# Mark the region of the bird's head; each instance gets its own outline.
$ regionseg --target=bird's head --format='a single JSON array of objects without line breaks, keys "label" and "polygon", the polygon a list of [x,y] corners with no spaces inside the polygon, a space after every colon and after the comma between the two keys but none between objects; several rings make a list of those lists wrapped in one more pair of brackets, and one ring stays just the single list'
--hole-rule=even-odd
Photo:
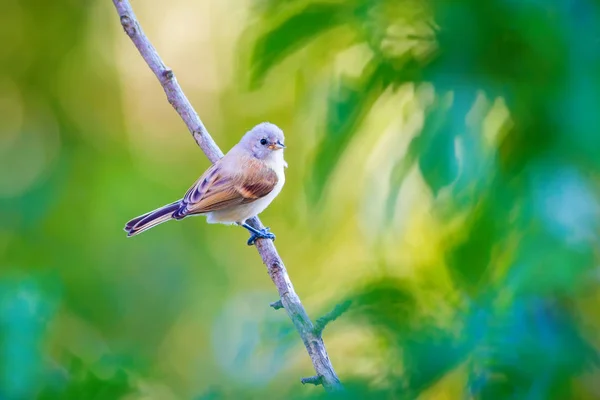
[{"label": "bird's head", "polygon": [[270,157],[275,153],[281,151],[285,148],[284,141],[285,140],[283,132],[279,127],[271,123],[264,122],[257,125],[245,134],[241,141],[244,148],[250,151],[252,155],[258,159],[265,160]]}]

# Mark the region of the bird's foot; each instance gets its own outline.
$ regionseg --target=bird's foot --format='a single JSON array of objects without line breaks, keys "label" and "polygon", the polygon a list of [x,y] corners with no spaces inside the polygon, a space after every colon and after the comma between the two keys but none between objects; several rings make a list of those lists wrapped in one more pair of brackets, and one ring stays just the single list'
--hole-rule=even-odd
[{"label": "bird's foot", "polygon": [[256,232],[251,232],[251,235],[247,242],[248,245],[250,246],[254,245],[257,239],[268,239],[275,240],[276,236],[272,233],[270,232],[268,227],[265,228],[261,230],[256,230]]},{"label": "bird's foot", "polygon": [[268,239],[275,240],[275,235],[269,231],[269,228],[267,227],[261,230],[255,228],[251,226],[244,222],[244,223],[239,224],[243,227],[250,231],[251,235],[247,242],[248,245],[250,246],[254,245],[257,239]]}]

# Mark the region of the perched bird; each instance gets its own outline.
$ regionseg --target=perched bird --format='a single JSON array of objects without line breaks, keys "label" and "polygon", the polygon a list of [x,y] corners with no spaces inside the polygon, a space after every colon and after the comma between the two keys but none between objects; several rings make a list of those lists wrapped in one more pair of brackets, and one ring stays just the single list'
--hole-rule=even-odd
[{"label": "perched bird", "polygon": [[266,228],[259,230],[247,224],[246,220],[258,215],[269,205],[280,192],[285,182],[284,168],[288,166],[283,156],[284,142],[284,133],[276,125],[265,122],[256,126],[246,133],[239,142],[222,158],[209,167],[206,171],[187,192],[182,199],[147,213],[129,221],[124,229],[130,237],[172,219],[179,220],[188,216],[207,215],[207,223],[239,224],[251,232],[251,236],[247,243],[252,246],[258,238],[275,240],[275,235]]}]

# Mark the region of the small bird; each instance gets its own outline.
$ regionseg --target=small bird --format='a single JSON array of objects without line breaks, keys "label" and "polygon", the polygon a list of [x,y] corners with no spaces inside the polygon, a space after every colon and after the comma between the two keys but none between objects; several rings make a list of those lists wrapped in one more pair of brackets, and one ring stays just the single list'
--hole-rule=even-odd
[{"label": "small bird", "polygon": [[209,167],[187,192],[182,199],[142,215],[129,221],[124,228],[128,237],[136,235],[171,219],[179,220],[188,216],[207,215],[207,223],[238,224],[252,233],[246,244],[253,245],[257,239],[275,239],[275,235],[266,228],[259,230],[247,224],[246,220],[258,215],[268,206],[281,191],[285,181],[284,168],[288,166],[283,157],[284,141],[283,130],[271,123],[265,122],[257,125],[245,134],[240,141],[222,158]]}]

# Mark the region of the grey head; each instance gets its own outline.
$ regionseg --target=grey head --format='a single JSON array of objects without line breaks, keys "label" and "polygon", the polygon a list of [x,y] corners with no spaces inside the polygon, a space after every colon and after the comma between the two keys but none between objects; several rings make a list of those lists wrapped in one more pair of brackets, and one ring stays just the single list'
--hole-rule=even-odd
[{"label": "grey head", "polygon": [[254,157],[263,160],[271,156],[276,152],[280,151],[285,148],[284,141],[285,140],[283,132],[280,128],[273,124],[268,122],[264,122],[257,125],[247,132],[241,140],[240,143],[243,147],[251,152]]}]

